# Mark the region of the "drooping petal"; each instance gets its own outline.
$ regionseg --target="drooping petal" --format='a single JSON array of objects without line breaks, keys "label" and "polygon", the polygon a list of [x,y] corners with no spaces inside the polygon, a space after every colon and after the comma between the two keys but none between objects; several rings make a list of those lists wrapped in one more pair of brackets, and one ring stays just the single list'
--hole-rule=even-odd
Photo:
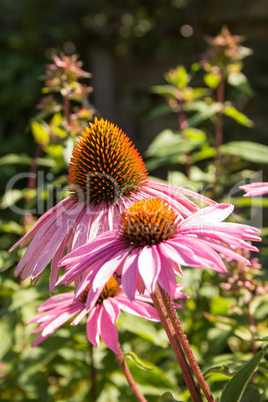
[{"label": "drooping petal", "polygon": [[155,309],[150,305],[141,301],[135,299],[131,302],[124,294],[120,294],[114,299],[116,299],[116,303],[119,305],[120,309],[128,313],[148,319],[154,321],[159,321],[159,318],[157,313]]},{"label": "drooping petal", "polygon": [[110,258],[105,264],[103,264],[96,274],[95,278],[93,280],[87,297],[86,306],[89,310],[92,308],[98,299],[102,291],[105,284],[106,284],[122,261],[127,257],[128,249],[126,249]]},{"label": "drooping petal", "polygon": [[[159,285],[169,294],[172,299],[175,297],[176,287],[176,276],[174,272],[173,265],[171,259],[163,256],[159,247],[157,247],[158,252],[160,260],[161,268],[159,275],[158,280]],[[165,244],[163,244],[164,248]]]},{"label": "drooping petal", "polygon": [[113,322],[112,321],[110,316],[105,307],[105,303],[103,303],[100,307],[99,325],[99,329],[101,338],[106,345],[117,355],[121,354],[120,353],[118,341],[118,333],[116,328]]},{"label": "drooping petal", "polygon": [[108,232],[104,233],[88,243],[82,246],[70,253],[64,258],[61,260],[59,265],[62,266],[69,264],[73,262],[77,262],[85,257],[90,255],[103,248],[111,247],[116,243],[120,243],[116,238],[117,232],[115,231],[111,231],[113,232]]},{"label": "drooping petal", "polygon": [[135,293],[137,285],[137,278],[138,262],[138,258],[140,250],[139,249],[135,250],[135,248],[128,256],[125,260],[123,265],[122,274],[122,284],[124,291],[130,300],[133,300],[134,298]]},{"label": "drooping petal", "polygon": [[93,346],[97,347],[99,346],[99,342],[98,323],[98,319],[100,311],[100,306],[98,305],[96,305],[90,312],[89,316],[88,316],[86,328],[87,334],[87,336],[89,340],[92,344]]},{"label": "drooping petal", "polygon": [[160,270],[161,270],[160,260],[158,255],[154,248],[157,246],[144,246],[141,251],[138,258],[138,266],[139,272],[143,280],[146,287],[150,293],[154,292],[155,286],[157,282]]}]

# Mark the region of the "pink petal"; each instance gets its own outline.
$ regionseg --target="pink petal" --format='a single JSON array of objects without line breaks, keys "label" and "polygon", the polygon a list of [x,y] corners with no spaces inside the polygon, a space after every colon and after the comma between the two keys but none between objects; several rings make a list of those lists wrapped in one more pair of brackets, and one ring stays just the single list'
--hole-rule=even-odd
[{"label": "pink petal", "polygon": [[120,351],[118,341],[118,333],[116,328],[111,319],[111,318],[104,305],[100,306],[99,328],[101,338],[106,345],[117,355],[119,355]]},{"label": "pink petal", "polygon": [[162,268],[159,274],[158,281],[159,285],[172,297],[170,298],[175,298],[176,286],[176,276],[174,272],[172,263],[170,259],[163,256],[160,249],[158,247],[159,251],[159,255],[161,263]]},{"label": "pink petal", "polygon": [[154,321],[159,321],[159,318],[157,313],[155,309],[150,305],[141,301],[135,299],[135,300],[131,301],[122,293],[116,296],[116,301],[120,308],[122,310],[128,313],[148,319]]},{"label": "pink petal", "polygon": [[131,253],[125,260],[123,265],[122,274],[122,286],[124,290],[124,291],[130,300],[133,300],[135,294],[137,283],[138,258],[139,254],[139,249],[135,250],[135,248]]},{"label": "pink petal", "polygon": [[118,319],[120,312],[120,308],[116,300],[116,297],[110,297],[102,301],[105,308],[111,319],[112,323],[116,323]]},{"label": "pink petal", "polygon": [[218,204],[209,206],[200,210],[196,213],[184,221],[182,221],[178,231],[182,234],[184,230],[191,230],[192,227],[209,228],[213,227],[216,223],[220,222],[227,218],[232,212],[234,208],[234,205],[224,204]]},{"label": "pink petal", "polygon": [[87,320],[86,330],[87,332],[87,336],[89,340],[93,346],[98,347],[99,345],[99,341],[98,324],[97,324],[100,311],[100,306],[98,305],[94,307],[93,308],[90,313]]},{"label": "pink petal", "polygon": [[[226,268],[222,260],[214,250],[206,245],[206,244],[199,239],[182,236],[180,242],[170,241],[170,243],[175,250],[183,256],[184,261],[183,265],[195,267],[206,268],[210,268],[218,272],[226,272]],[[194,252],[194,255],[192,254],[188,256],[184,253],[188,248],[190,252]]]},{"label": "pink petal", "polygon": [[159,273],[161,269],[160,260],[158,254],[156,250],[156,246],[144,246],[141,251],[138,258],[138,266],[139,272],[143,280],[146,287],[150,293],[154,292],[155,286],[157,282]]},{"label": "pink petal", "polygon": [[99,249],[100,249],[104,248],[108,246],[112,246],[111,242],[118,244],[120,242],[116,239],[117,232],[115,231],[111,231],[113,232],[104,233],[93,240],[70,253],[64,258],[61,260],[59,265],[62,266],[66,265],[83,258],[94,253]]}]

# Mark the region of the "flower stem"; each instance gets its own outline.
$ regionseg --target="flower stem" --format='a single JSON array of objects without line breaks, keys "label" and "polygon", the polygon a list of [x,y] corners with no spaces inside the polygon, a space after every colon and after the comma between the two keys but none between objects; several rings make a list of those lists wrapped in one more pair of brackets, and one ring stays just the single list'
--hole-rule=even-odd
[{"label": "flower stem", "polygon": [[172,300],[165,290],[164,291],[159,285],[156,293],[159,292],[165,305],[167,312],[168,316],[171,321],[177,336],[191,367],[200,386],[208,402],[213,402],[215,401],[207,384],[203,376],[193,353],[186,336],[184,332],[178,317]]},{"label": "flower stem", "polygon": [[126,363],[125,358],[122,351],[120,346],[119,345],[120,354],[116,355],[116,358],[121,369],[127,380],[129,385],[133,392],[139,402],[148,402],[139,390],[134,380]]},{"label": "flower stem", "polygon": [[193,402],[202,402],[202,398],[199,390],[196,385],[194,381],[193,376],[184,354],[182,348],[175,330],[167,311],[166,307],[159,289],[157,284],[155,293],[152,293],[151,296],[154,306],[156,309],[160,318],[162,324],[166,332],[175,355],[180,366],[187,386],[192,398]]},{"label": "flower stem", "polygon": [[92,344],[90,342],[90,354],[91,370],[91,374],[90,372],[91,378],[91,393],[92,401],[94,402],[97,400],[96,383],[96,372],[94,364],[94,357],[93,353],[94,353]]}]

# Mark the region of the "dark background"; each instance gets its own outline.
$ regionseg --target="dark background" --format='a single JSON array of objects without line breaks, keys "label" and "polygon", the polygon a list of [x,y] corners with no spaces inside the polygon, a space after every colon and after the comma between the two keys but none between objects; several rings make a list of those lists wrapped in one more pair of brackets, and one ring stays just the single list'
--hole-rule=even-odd
[{"label": "dark background", "polygon": [[[224,140],[241,139],[267,143],[268,101],[267,47],[268,39],[268,0],[226,0],[219,2],[208,0],[176,0],[168,1],[158,0],[150,1],[124,0],[120,1],[58,0],[0,0],[0,122],[1,154],[25,151],[30,154],[35,148],[31,135],[26,130],[30,118],[36,114],[35,106],[40,98],[42,83],[39,78],[45,69],[45,64],[49,63],[51,52],[64,50],[67,54],[78,52],[84,64],[84,69],[93,73],[93,77],[90,83],[94,89],[91,100],[104,118],[108,118],[123,128],[135,141],[140,150],[144,151],[156,133],[160,131],[156,123],[148,122],[147,117],[155,102],[155,98],[148,90],[148,86],[163,83],[163,74],[176,65],[183,64],[188,67],[194,62],[199,60],[206,48],[205,36],[216,36],[224,25],[228,26],[232,34],[244,35],[245,39],[244,45],[253,49],[254,53],[244,61],[244,71],[255,93],[243,110],[255,123],[254,130],[237,126],[234,130],[225,125]],[[193,30],[191,37],[186,37],[182,34],[184,25],[190,25]]]}]

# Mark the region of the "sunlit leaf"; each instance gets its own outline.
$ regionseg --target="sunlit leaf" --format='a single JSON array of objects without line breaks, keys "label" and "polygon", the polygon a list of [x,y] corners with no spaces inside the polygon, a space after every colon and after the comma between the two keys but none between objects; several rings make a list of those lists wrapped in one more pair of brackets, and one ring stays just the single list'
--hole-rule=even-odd
[{"label": "sunlit leaf", "polygon": [[36,143],[40,144],[45,145],[49,143],[49,129],[45,123],[42,124],[36,121],[34,121],[31,123],[31,127],[34,138],[36,142]]},{"label": "sunlit leaf", "polygon": [[225,115],[230,117],[237,121],[238,123],[247,127],[253,127],[254,125],[253,121],[248,118],[247,116],[240,112],[233,106],[226,106],[223,111],[223,112]]},{"label": "sunlit leaf", "polygon": [[186,71],[185,67],[181,65],[180,64],[177,68],[170,70],[165,76],[166,81],[173,85],[175,85],[179,90],[186,88],[190,80],[190,78]]},{"label": "sunlit leaf", "polygon": [[133,352],[127,352],[123,354],[125,357],[130,359],[135,362],[137,366],[141,369],[146,370],[151,370],[155,368],[156,367],[149,362],[146,362],[139,357]]},{"label": "sunlit leaf", "polygon": [[221,154],[226,155],[234,155],[239,156],[244,159],[248,161],[263,164],[268,164],[268,146],[254,142],[248,141],[234,141],[226,144],[222,145],[221,150]]},{"label": "sunlit leaf", "polygon": [[265,354],[268,349],[268,344],[265,348],[260,351],[237,372],[227,384],[221,396],[220,402],[239,402],[244,392],[251,377],[257,368],[261,360]]},{"label": "sunlit leaf", "polygon": [[166,392],[159,398],[159,402],[181,402],[173,398],[172,394],[170,392]]},{"label": "sunlit leaf", "polygon": [[203,79],[204,79],[205,84],[209,87],[213,89],[217,88],[221,80],[221,76],[220,74],[208,73],[209,74],[205,74]]}]

